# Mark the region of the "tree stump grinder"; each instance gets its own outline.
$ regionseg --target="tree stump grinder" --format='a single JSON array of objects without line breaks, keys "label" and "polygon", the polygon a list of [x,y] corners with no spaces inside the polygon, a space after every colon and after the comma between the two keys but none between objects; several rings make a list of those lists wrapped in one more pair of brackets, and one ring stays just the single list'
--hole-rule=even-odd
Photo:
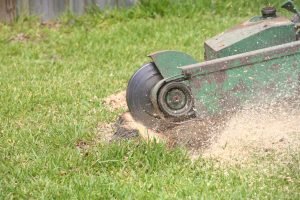
[{"label": "tree stump grinder", "polygon": [[205,61],[200,63],[190,56],[184,53],[176,51],[161,51],[149,55],[152,61],[144,65],[133,75],[128,84],[126,99],[129,110],[134,119],[151,129],[155,129],[163,123],[181,123],[192,118],[202,119],[221,116],[236,112],[245,105],[262,99],[266,101],[281,100],[299,96],[300,80],[300,13],[293,1],[289,0],[281,6],[296,15],[291,20],[278,15],[274,7],[266,7],[262,9],[262,15],[254,17],[247,21],[230,29],[223,33],[205,41]]}]

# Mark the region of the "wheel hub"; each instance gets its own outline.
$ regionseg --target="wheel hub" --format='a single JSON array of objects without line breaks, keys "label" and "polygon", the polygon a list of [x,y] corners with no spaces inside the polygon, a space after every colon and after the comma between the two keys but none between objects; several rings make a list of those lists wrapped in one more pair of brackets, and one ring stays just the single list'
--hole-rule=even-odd
[{"label": "wheel hub", "polygon": [[191,92],[189,88],[185,83],[181,82],[170,82],[162,87],[159,92],[158,97],[158,104],[161,111],[165,114],[170,117],[180,118],[188,116],[193,107],[193,100]]},{"label": "wheel hub", "polygon": [[185,106],[186,102],[186,97],[183,91],[182,91],[178,89],[173,89],[169,91],[166,96],[166,102],[169,107],[174,110],[178,110],[183,108]]}]

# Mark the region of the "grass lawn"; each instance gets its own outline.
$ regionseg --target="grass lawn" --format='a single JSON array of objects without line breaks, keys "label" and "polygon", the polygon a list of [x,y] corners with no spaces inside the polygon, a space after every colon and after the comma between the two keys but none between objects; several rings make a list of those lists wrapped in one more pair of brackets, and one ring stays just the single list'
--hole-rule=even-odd
[{"label": "grass lawn", "polygon": [[276,155],[256,160],[260,164],[247,167],[233,166],[229,167],[221,166],[217,161],[202,159],[195,162],[190,161],[183,149],[169,149],[162,144],[148,143],[139,140],[119,142],[114,144],[95,144],[84,150],[77,149],[76,144],[81,141],[90,142],[97,136],[97,124],[114,121],[121,111],[111,112],[101,102],[106,96],[125,89],[128,79],[141,64],[148,61],[147,53],[164,49],[174,49],[186,52],[201,60],[203,59],[203,44],[204,40],[258,13],[262,4],[256,2],[259,8],[247,8],[247,12],[234,16],[234,6],[227,5],[231,9],[228,13],[224,4],[224,10],[212,15],[210,10],[190,13],[185,16],[166,14],[149,13],[143,17],[143,9],[112,14],[94,13],[81,17],[63,16],[59,24],[50,24],[42,25],[35,19],[22,19],[11,25],[0,25],[0,199],[156,199],[300,199],[300,154],[292,155],[288,163],[276,162]]}]

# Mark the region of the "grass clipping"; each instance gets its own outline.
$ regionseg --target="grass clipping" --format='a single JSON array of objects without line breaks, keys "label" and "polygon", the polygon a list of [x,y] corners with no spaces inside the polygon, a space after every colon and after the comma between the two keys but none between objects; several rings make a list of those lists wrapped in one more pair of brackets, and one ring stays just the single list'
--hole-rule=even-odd
[{"label": "grass clipping", "polygon": [[[263,157],[269,154],[273,154],[284,157],[288,154],[299,152],[300,142],[300,101],[296,100],[292,102],[268,104],[246,106],[238,112],[228,118],[224,118],[215,120],[192,120],[160,133],[152,131],[146,131],[156,138],[162,139],[173,146],[182,146],[188,149],[192,158],[205,157],[216,159],[221,162],[232,164],[238,163],[238,164],[250,162],[252,158]],[[121,115],[122,124],[126,124],[121,128],[111,129],[120,134],[120,129],[122,133],[132,133],[129,129],[142,131],[141,125],[136,126],[137,123],[130,117],[128,113]],[[111,108],[111,102],[118,98],[117,109],[126,109],[125,96],[125,92],[122,92],[108,97],[105,101],[107,105]],[[139,133],[141,134],[143,138],[143,133]]]}]

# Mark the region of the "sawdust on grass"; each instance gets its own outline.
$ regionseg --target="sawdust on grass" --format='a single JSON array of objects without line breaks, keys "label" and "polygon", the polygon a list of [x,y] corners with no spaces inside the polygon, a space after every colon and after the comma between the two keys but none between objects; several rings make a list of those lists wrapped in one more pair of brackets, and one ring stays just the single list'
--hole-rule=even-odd
[{"label": "sawdust on grass", "polygon": [[201,156],[210,157],[225,162],[234,164],[250,162],[252,158],[262,157],[271,154],[276,154],[277,159],[283,159],[279,156],[284,156],[298,152],[300,149],[300,113],[298,108],[294,110],[283,108],[278,109],[258,107],[249,109],[244,109],[233,116],[226,124],[223,129],[216,137],[216,141],[211,143],[211,145],[204,152]]},{"label": "sawdust on grass", "polygon": [[122,91],[120,92],[109,96],[103,100],[103,104],[110,110],[115,110],[122,109],[127,110],[126,97],[126,91]]},{"label": "sawdust on grass", "polygon": [[[299,107],[300,103],[296,102],[291,107],[289,103],[282,106],[264,106],[258,105],[246,107],[229,118],[200,120],[191,120],[176,126],[161,133],[146,131],[157,138],[164,140],[173,146],[182,146],[188,149],[192,158],[207,157],[218,160],[222,163],[237,164],[250,163],[252,158],[262,157],[269,154],[275,154],[279,157],[285,157],[288,153],[299,152],[300,144],[300,111]],[[137,135],[131,134],[142,131],[141,126],[136,124],[132,118],[128,117],[128,113],[122,114],[116,124],[102,124],[98,126],[98,131],[105,141],[110,141],[116,138],[130,138]],[[104,100],[106,106],[111,109],[120,109],[127,110],[126,101],[126,91],[110,96]]]}]

